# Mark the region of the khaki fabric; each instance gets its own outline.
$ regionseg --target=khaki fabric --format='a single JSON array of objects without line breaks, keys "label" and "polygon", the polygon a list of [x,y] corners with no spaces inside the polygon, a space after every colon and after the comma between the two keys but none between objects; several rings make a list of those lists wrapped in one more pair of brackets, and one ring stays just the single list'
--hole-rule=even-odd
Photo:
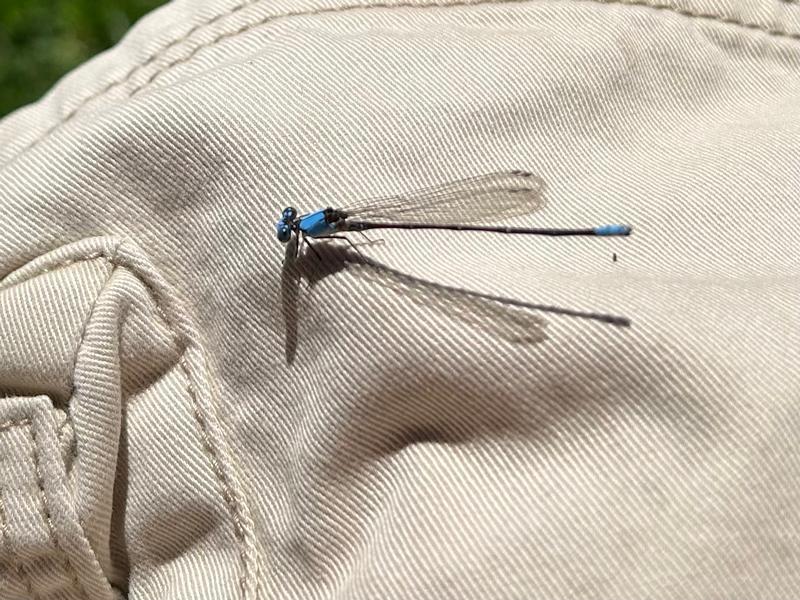
[{"label": "khaki fabric", "polygon": [[[788,599],[800,595],[800,211],[800,4],[781,0],[370,2],[284,0],[175,1],[139,22],[120,45],[67,76],[42,101],[8,116],[0,128],[0,598],[179,599],[187,598],[402,599]],[[558,228],[629,222],[635,233],[626,239],[553,239],[444,232],[386,232],[356,253],[335,240],[284,264],[287,249],[275,240],[274,221],[286,205],[305,211],[503,169],[530,169],[545,181],[546,208],[508,224]]]}]

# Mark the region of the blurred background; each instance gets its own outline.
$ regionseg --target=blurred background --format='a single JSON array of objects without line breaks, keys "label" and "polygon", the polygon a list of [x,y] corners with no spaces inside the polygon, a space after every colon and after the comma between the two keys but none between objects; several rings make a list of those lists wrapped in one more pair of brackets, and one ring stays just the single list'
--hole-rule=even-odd
[{"label": "blurred background", "polygon": [[19,107],[36,100],[52,86],[62,75],[92,56],[116,43],[137,19],[166,1],[164,0],[0,0],[0,118]]}]

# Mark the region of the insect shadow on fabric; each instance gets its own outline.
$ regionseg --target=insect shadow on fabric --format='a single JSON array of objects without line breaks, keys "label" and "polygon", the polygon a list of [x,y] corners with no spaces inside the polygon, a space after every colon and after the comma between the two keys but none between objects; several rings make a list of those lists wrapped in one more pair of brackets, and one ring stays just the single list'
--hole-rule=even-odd
[{"label": "insect shadow on fabric", "polygon": [[286,255],[281,275],[281,307],[285,336],[285,356],[288,364],[292,363],[296,355],[298,340],[298,305],[301,280],[305,280],[311,288],[327,277],[346,270],[367,281],[379,285],[412,301],[424,310],[437,312],[448,318],[459,320],[467,326],[511,343],[524,344],[539,343],[548,339],[545,330],[547,322],[542,313],[596,321],[619,327],[628,327],[632,324],[627,317],[575,310],[556,306],[527,302],[498,295],[473,291],[427,280],[401,272],[365,256],[349,247],[327,243],[315,244],[316,253],[301,253],[296,259],[296,239],[286,246]]}]

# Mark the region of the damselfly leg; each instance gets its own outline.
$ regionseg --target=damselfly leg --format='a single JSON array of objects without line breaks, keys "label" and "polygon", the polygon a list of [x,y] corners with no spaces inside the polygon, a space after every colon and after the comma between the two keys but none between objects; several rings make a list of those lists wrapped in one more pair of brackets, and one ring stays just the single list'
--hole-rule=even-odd
[{"label": "damselfly leg", "polygon": [[367,242],[369,244],[373,244],[384,243],[385,241],[386,240],[380,239],[373,240],[366,235],[363,231],[357,231],[357,233],[361,235]]}]

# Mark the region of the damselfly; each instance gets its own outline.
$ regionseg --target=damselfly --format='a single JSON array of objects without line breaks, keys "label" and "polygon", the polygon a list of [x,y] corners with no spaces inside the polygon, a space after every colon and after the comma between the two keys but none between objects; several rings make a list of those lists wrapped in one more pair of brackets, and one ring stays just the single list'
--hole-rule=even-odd
[{"label": "damselfly", "polygon": [[494,222],[531,213],[543,207],[543,181],[531,173],[517,170],[492,173],[456,181],[403,194],[370,198],[339,208],[329,207],[301,215],[292,207],[286,207],[276,225],[277,239],[284,243],[290,242],[293,234],[297,237],[297,252],[302,241],[310,244],[307,239],[344,239],[353,244],[348,238],[337,234],[348,232],[362,232],[373,229],[417,229],[473,231],[507,234],[558,236],[628,236],[631,231],[631,226],[618,224],[579,229],[537,228],[479,225],[483,222]]}]

